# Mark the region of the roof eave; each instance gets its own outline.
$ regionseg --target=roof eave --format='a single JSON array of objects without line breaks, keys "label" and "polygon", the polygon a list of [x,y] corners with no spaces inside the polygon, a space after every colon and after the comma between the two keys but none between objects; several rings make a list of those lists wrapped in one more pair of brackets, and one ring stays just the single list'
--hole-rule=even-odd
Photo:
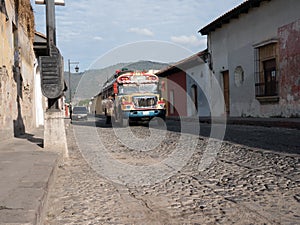
[{"label": "roof eave", "polygon": [[206,57],[204,56],[207,52],[207,49],[204,49],[206,50],[197,53],[176,63],[165,68],[154,74],[160,77],[165,77],[171,74],[176,73],[189,68],[195,65],[199,64],[200,60],[199,62],[200,58]]},{"label": "roof eave", "polygon": [[237,18],[243,13],[248,13],[248,12],[251,8],[258,7],[260,6],[261,2],[266,1],[272,1],[270,0],[249,0],[240,4],[240,5],[229,11],[212,22],[198,31],[202,35],[207,35],[211,32],[215,31],[216,29],[221,28],[223,24],[231,23],[230,22],[231,19]]}]

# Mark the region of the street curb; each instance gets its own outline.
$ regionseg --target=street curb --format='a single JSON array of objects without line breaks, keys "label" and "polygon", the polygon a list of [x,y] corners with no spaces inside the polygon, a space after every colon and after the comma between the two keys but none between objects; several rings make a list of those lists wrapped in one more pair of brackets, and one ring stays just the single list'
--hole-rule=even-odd
[{"label": "street curb", "polygon": [[215,117],[217,118],[203,117],[183,117],[169,116],[165,119],[169,120],[178,121],[193,122],[197,122],[211,124],[213,119],[213,122],[217,124],[219,123],[223,124],[225,119],[226,123],[226,124],[237,125],[257,126],[270,127],[278,127],[285,128],[296,129],[300,130],[300,118],[253,118],[235,117],[221,118]]},{"label": "street curb", "polygon": [[61,154],[57,154],[56,161],[55,159],[54,165],[50,173],[49,178],[47,182],[45,187],[44,194],[40,202],[40,206],[38,208],[36,222],[33,224],[36,225],[43,225],[47,216],[47,212],[50,194],[55,182],[58,168],[58,165],[62,162],[63,158]]}]

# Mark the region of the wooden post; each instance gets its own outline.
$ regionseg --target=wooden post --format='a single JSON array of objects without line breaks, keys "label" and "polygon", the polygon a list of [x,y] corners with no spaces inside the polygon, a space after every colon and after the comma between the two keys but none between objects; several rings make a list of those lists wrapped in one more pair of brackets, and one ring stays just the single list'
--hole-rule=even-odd
[{"label": "wooden post", "polygon": [[[55,5],[64,5],[64,1],[62,0],[36,0],[36,4],[45,4],[46,6],[46,22],[47,42],[47,48],[48,56],[53,56],[53,51],[55,55],[57,51],[56,44],[56,35],[55,14]],[[57,98],[48,98],[48,109],[55,110],[59,109],[59,106],[58,101],[59,97],[55,97]],[[61,65],[55,65],[57,66],[55,67],[59,66]]]},{"label": "wooden post", "polygon": [[46,0],[46,25],[47,39],[48,51],[49,55],[50,53],[51,46],[56,46],[56,33],[55,16],[55,9],[54,0]]},{"label": "wooden post", "polygon": [[44,148],[49,149],[60,152],[66,157],[68,156],[68,152],[66,136],[65,132],[64,119],[64,111],[59,109],[58,99],[62,96],[64,90],[63,67],[63,60],[61,55],[56,45],[55,11],[56,2],[61,3],[57,5],[62,5],[63,0],[35,0],[36,4],[46,4],[46,15],[47,37],[47,56],[40,56],[41,76],[41,84],[43,95],[48,98],[48,109],[45,113],[44,138]]}]

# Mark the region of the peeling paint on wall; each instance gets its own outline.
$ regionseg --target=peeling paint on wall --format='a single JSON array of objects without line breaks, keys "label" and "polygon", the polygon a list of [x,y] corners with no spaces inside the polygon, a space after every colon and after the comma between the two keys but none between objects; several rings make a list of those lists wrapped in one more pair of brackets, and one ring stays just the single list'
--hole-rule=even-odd
[{"label": "peeling paint on wall", "polygon": [[1,26],[0,39],[1,40],[0,47],[0,140],[6,139],[30,130],[34,127],[35,123],[34,98],[34,61],[35,57],[33,49],[34,25],[34,17],[31,5],[30,4],[30,0],[21,0],[17,1],[6,1],[7,18],[3,13],[0,13],[0,22]]},{"label": "peeling paint on wall", "polygon": [[300,102],[300,18],[299,20],[279,28],[278,30],[279,44],[280,78],[279,82],[280,88],[280,102],[281,108],[285,110],[284,114],[290,114],[290,116],[300,116],[300,110],[299,112]]}]

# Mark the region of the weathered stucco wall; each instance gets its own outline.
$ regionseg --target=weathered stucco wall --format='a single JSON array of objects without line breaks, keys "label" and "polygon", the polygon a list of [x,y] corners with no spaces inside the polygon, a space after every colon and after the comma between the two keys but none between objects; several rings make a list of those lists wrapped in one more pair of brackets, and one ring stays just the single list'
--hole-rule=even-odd
[{"label": "weathered stucco wall", "polygon": [[284,114],[294,116],[300,117],[300,18],[299,20],[279,28],[278,32],[279,42],[279,50],[280,72],[280,78],[279,83],[281,88],[279,93],[280,97],[280,103],[281,110]]},{"label": "weathered stucco wall", "polygon": [[0,140],[1,140],[13,137],[14,133],[13,120],[16,116],[17,106],[16,108],[17,85],[14,79],[12,70],[14,61],[13,44],[12,24],[13,20],[9,20],[9,16],[14,19],[14,12],[12,7],[9,1],[6,5],[6,13],[3,9],[5,8],[2,4],[2,10],[0,13],[0,39],[1,41],[0,48],[0,85]]},{"label": "weathered stucco wall", "polygon": [[[230,20],[230,23],[225,24],[208,35],[208,47],[209,51],[212,55],[213,71],[214,74],[222,86],[222,71],[229,70],[230,88],[230,116],[252,116],[256,117],[285,116],[293,116],[300,109],[296,107],[297,101],[291,101],[287,99],[297,98],[297,95],[292,97],[297,91],[297,76],[300,76],[295,73],[290,73],[293,67],[295,72],[297,69],[296,64],[299,65],[299,56],[288,53],[288,57],[291,62],[288,65],[289,76],[296,76],[295,80],[287,81],[284,74],[280,84],[280,101],[272,104],[262,104],[256,99],[255,92],[255,55],[254,46],[259,43],[272,39],[279,40],[283,40],[278,29],[289,24],[288,26],[297,27],[295,21],[299,20],[300,4],[299,0],[274,0],[263,2],[259,7],[250,9],[247,13],[241,14],[238,18]],[[299,47],[299,37],[294,27],[289,34],[294,40],[288,40],[290,49]],[[238,66],[242,66],[244,73],[243,80],[237,85],[235,80],[234,71]],[[287,90],[281,90],[285,85],[293,86],[294,91]],[[283,69],[285,62],[280,63],[281,70],[279,76],[285,73],[285,69]],[[284,50],[287,42],[283,41],[280,51]],[[284,92],[288,91],[288,94]]]},{"label": "weathered stucco wall", "polygon": [[5,0],[0,13],[0,99],[0,141],[31,130],[35,126],[34,96],[34,55],[33,46],[34,24],[34,17],[30,3],[30,0],[21,0],[17,1],[11,0]]}]

